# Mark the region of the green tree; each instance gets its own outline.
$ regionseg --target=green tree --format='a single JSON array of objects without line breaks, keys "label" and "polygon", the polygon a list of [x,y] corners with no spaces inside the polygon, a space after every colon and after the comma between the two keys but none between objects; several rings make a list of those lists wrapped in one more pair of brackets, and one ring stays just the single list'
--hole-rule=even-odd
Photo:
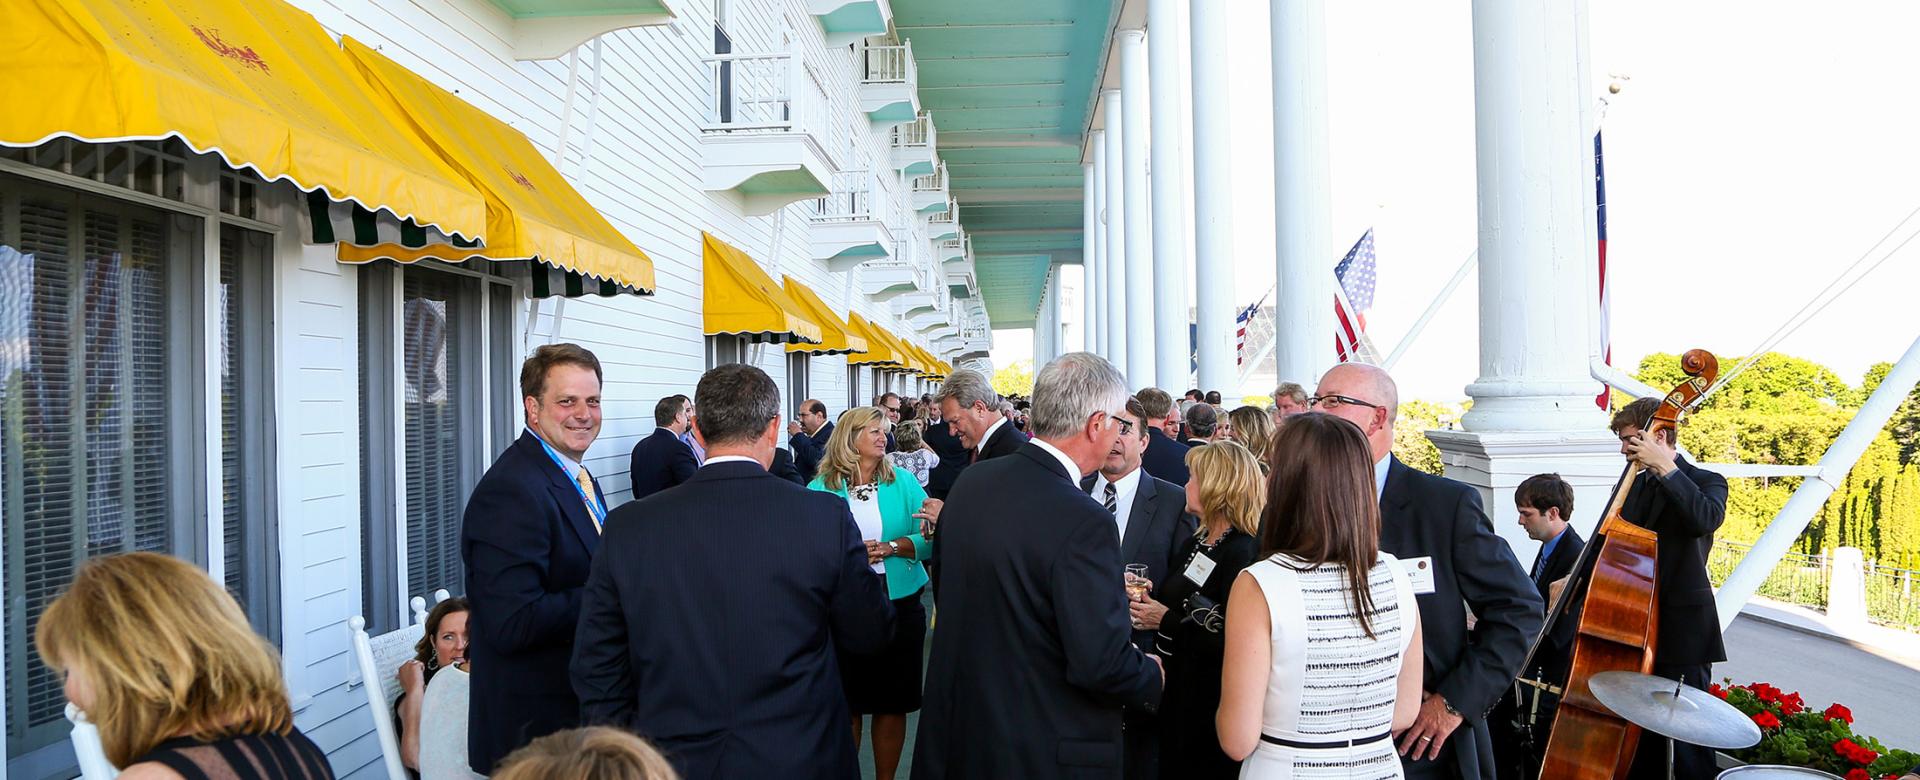
[{"label": "green tree", "polygon": [[[1857,402],[1858,393],[1830,369],[1812,361],[1775,352],[1770,352],[1763,355],[1704,404],[1702,409],[1725,407],[1742,408],[1773,408],[1783,404],[1794,406],[1807,401],[1836,405]],[[1677,354],[1655,352],[1642,359],[1636,378],[1662,391],[1670,389],[1686,379]],[[1737,366],[1744,358],[1720,356],[1718,361],[1723,374]]]},{"label": "green tree", "polygon": [[[1902,464],[1914,464],[1920,456],[1920,386],[1911,390],[1890,421],[1888,429],[1899,449],[1899,459]],[[1859,395],[1862,402],[1882,383],[1892,368],[1892,363],[1882,362],[1870,367],[1866,372]]]},{"label": "green tree", "polygon": [[994,391],[1002,396],[1015,395],[1031,397],[1034,383],[1034,368],[1031,360],[1019,360],[997,370],[991,380]]},{"label": "green tree", "polygon": [[1464,411],[1462,405],[1413,400],[1400,403],[1394,425],[1394,455],[1410,467],[1436,475],[1443,474],[1443,463],[1437,447],[1424,435],[1424,431],[1456,427]]}]

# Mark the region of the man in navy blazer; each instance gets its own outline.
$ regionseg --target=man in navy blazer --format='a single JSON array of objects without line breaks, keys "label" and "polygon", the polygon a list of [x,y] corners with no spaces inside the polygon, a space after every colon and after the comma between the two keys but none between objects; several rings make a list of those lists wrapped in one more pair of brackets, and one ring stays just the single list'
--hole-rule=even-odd
[{"label": "man in navy blazer", "polygon": [[794,465],[802,479],[802,484],[809,482],[815,477],[819,466],[825,455],[825,446],[831,437],[834,427],[828,419],[827,409],[822,402],[816,399],[808,399],[801,404],[796,420],[788,425],[788,446]]},{"label": "man in navy blazer", "polygon": [[1123,376],[1103,359],[1085,352],[1065,354],[1042,369],[1036,380],[1031,424],[1036,438],[1012,455],[977,462],[962,472],[943,509],[942,591],[912,766],[913,779],[1119,777],[1122,764],[1122,707],[1149,708],[1158,704],[1163,680],[1157,661],[1132,644],[1115,518],[1079,488],[1079,481],[1105,460],[1120,429],[1114,422],[1128,398]]},{"label": "man in navy blazer", "polygon": [[1169,421],[1176,418],[1174,401],[1166,391],[1152,387],[1143,389],[1136,395],[1146,413],[1149,439],[1142,455],[1142,464],[1147,473],[1184,489],[1190,477],[1185,458],[1190,448],[1184,441],[1175,439],[1166,432]]},{"label": "man in navy blazer", "polygon": [[468,500],[463,517],[461,548],[466,575],[465,592],[471,604],[468,655],[477,670],[471,682],[468,743],[470,764],[475,771],[489,773],[497,761],[534,738],[575,726],[579,705],[567,682],[567,667],[580,608],[580,599],[606,514],[606,498],[581,460],[600,429],[600,364],[592,353],[569,342],[540,346],[523,364],[520,379],[526,430],[488,469]]},{"label": "man in navy blazer", "polygon": [[[1424,635],[1424,698],[1414,725],[1398,735],[1397,744],[1407,778],[1493,779],[1495,762],[1486,716],[1515,679],[1544,618],[1542,600],[1508,544],[1495,533],[1475,490],[1468,485],[1407,467],[1391,455],[1398,389],[1384,369],[1360,363],[1343,363],[1329,370],[1321,379],[1312,403],[1317,410],[1353,421],[1366,434],[1375,462],[1375,478],[1381,498],[1380,549],[1396,556],[1408,567],[1429,566],[1431,587],[1415,587]],[[1478,621],[1470,631],[1466,621],[1469,606]]]},{"label": "man in navy blazer", "polygon": [[[1530,538],[1542,544],[1528,570],[1543,604],[1551,611],[1553,585],[1571,575],[1584,549],[1584,539],[1568,522],[1574,508],[1573,488],[1557,474],[1537,474],[1522,481],[1513,494],[1519,524]],[[1553,712],[1560,698],[1531,686],[1517,685],[1499,698],[1499,703],[1488,717],[1498,777],[1504,780],[1531,780],[1539,776],[1538,757],[1547,744]],[[1537,644],[1525,676],[1558,685],[1564,681],[1578,618],[1577,611],[1565,612]],[[1529,711],[1538,713],[1528,734],[1516,722]]]},{"label": "man in navy blazer", "polygon": [[693,423],[693,402],[684,395],[671,395],[658,401],[654,412],[655,428],[652,434],[638,442],[633,448],[629,473],[633,500],[637,500],[682,483],[692,477],[698,467],[698,462],[692,449],[681,439]]},{"label": "man in navy blazer", "polygon": [[884,580],[870,569],[865,546],[845,499],[790,483],[768,473],[780,433],[780,390],[764,372],[748,364],[731,364],[708,371],[696,387],[697,433],[709,453],[706,462],[689,482],[622,506],[610,516],[602,553],[588,578],[571,666],[572,685],[587,723],[623,727],[654,741],[684,780],[723,778],[858,778],[848,707],[836,663],[836,647],[855,653],[877,653],[888,639],[893,615]]},{"label": "man in navy blazer", "polygon": [[[1167,579],[1171,556],[1179,541],[1194,534],[1197,520],[1185,512],[1185,490],[1144,472],[1140,460],[1147,441],[1146,412],[1136,397],[1127,401],[1126,411],[1115,417],[1121,432],[1098,472],[1082,480],[1081,487],[1114,516],[1121,542],[1121,559],[1127,564],[1145,565],[1153,596]],[[1124,717],[1125,747],[1124,776],[1129,780],[1153,780],[1158,777],[1159,732],[1156,715],[1143,709],[1129,709]],[[1143,602],[1130,602],[1134,644],[1144,652],[1153,652],[1156,629],[1166,608],[1152,597]]]}]

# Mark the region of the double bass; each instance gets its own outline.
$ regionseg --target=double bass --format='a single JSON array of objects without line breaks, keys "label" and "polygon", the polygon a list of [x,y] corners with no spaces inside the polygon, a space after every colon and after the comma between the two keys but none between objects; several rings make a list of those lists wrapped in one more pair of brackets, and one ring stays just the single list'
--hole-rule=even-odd
[{"label": "double bass", "polygon": [[[1643,467],[1631,462],[1616,487],[1606,513],[1564,588],[1549,610],[1541,635],[1530,649],[1522,669],[1532,674],[1535,655],[1560,620],[1577,620],[1566,680],[1556,687],[1551,681],[1523,678],[1516,683],[1561,695],[1540,765],[1541,780],[1597,780],[1625,776],[1633,761],[1641,730],[1602,705],[1587,686],[1595,674],[1611,671],[1651,672],[1658,639],[1657,534],[1625,519],[1621,510]],[[1650,437],[1675,429],[1679,421],[1702,397],[1718,376],[1717,359],[1705,350],[1693,349],[1682,355],[1681,365],[1688,378],[1670,392],[1642,430]]]}]

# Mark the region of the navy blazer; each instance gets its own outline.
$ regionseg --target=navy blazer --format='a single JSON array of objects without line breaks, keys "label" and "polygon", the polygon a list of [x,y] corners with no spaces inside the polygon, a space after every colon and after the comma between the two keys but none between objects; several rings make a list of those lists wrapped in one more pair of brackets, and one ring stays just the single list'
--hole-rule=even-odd
[{"label": "navy blazer", "polygon": [[[1572,525],[1568,525],[1555,545],[1551,556],[1543,563],[1538,551],[1529,571],[1539,566],[1539,575],[1534,578],[1537,593],[1548,610],[1552,608],[1549,593],[1551,584],[1571,575],[1585,547],[1585,540]],[[1540,647],[1535,656],[1534,667],[1549,669],[1551,679],[1565,679],[1565,668],[1578,621],[1578,610],[1568,610],[1551,628],[1551,635]]]},{"label": "navy blazer", "polygon": [[[1447,742],[1438,760],[1454,763],[1456,778],[1494,778],[1492,746],[1485,717],[1517,676],[1529,647],[1543,623],[1543,605],[1536,589],[1509,545],[1494,532],[1477,492],[1468,485],[1413,469],[1393,458],[1381,497],[1380,548],[1404,561],[1431,556],[1436,590],[1418,596],[1424,643],[1424,689],[1441,695],[1464,716],[1464,723]],[[1465,628],[1468,606],[1479,619],[1471,633]]]},{"label": "navy blazer", "polygon": [[[1148,578],[1155,585],[1152,595],[1156,599],[1170,572],[1170,558],[1181,541],[1195,534],[1197,520],[1185,512],[1185,489],[1142,472],[1133,500],[1127,528],[1121,542],[1121,559],[1126,564],[1142,564],[1148,566]],[[1148,629],[1133,632],[1133,641],[1144,651],[1153,652],[1156,630]],[[1098,504],[1103,498],[1094,493],[1104,477],[1096,474],[1082,480],[1081,485]]]},{"label": "navy blazer", "polygon": [[567,683],[567,666],[589,566],[601,539],[577,487],[529,430],[504,451],[484,475],[469,498],[463,516],[461,547],[466,576],[465,593],[471,603],[468,656],[477,668],[491,670],[473,677],[470,694],[469,761],[476,772],[488,773],[497,761],[532,739],[577,725],[578,703]]},{"label": "navy blazer", "polygon": [[940,623],[934,632],[911,774],[914,780],[953,778],[1118,778],[1122,761],[1122,706],[1150,708],[1160,700],[1161,672],[1133,643],[1122,576],[1120,544],[1112,516],[1077,486],[1081,475],[1068,473],[1053,455],[1031,442],[1011,456],[977,462],[962,472],[942,511],[940,572],[947,584],[938,601]]},{"label": "navy blazer", "polygon": [[691,478],[699,466],[691,448],[665,427],[656,427],[652,434],[639,441],[632,450],[630,472],[633,500],[637,500],[682,483]]},{"label": "navy blazer", "polygon": [[1621,512],[1624,519],[1658,533],[1656,580],[1659,598],[1655,663],[1659,666],[1694,666],[1727,660],[1713,591],[1705,568],[1715,533],[1724,521],[1728,484],[1723,476],[1697,467],[1676,455],[1677,470],[1663,479],[1645,473],[1629,494]]},{"label": "navy blazer", "polygon": [[1185,458],[1191,447],[1170,437],[1161,429],[1149,428],[1149,441],[1142,455],[1142,466],[1148,474],[1175,485],[1183,490],[1190,477]]},{"label": "navy blazer", "polygon": [[952,430],[949,422],[944,420],[927,425],[923,433],[923,440],[939,457],[938,463],[931,469],[927,489],[929,497],[944,500],[959,474],[971,461],[971,453]]},{"label": "navy blazer", "polygon": [[1019,451],[1029,442],[1029,435],[1018,430],[1010,421],[1000,425],[987,439],[984,447],[979,447],[977,457],[969,452],[969,457],[975,462],[1010,455]]},{"label": "navy blazer", "polygon": [[864,544],[845,500],[777,478],[752,462],[724,462],[705,466],[686,484],[622,506],[609,516],[603,548],[586,586],[570,672],[585,722],[623,727],[654,741],[683,778],[857,778],[859,773],[834,646],[856,653],[877,653],[891,635],[892,611],[883,579],[869,568]]},{"label": "navy blazer", "polygon": [[815,477],[819,466],[825,455],[825,446],[830,439],[834,429],[834,422],[828,421],[818,430],[811,435],[803,430],[789,437],[788,448],[792,453],[793,464],[802,478],[800,483],[804,485]]}]

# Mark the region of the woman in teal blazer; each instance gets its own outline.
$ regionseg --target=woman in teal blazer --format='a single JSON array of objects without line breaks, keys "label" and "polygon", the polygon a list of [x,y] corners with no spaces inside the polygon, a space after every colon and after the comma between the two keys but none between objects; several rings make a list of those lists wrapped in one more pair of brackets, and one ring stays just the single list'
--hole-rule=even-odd
[{"label": "woman in teal blazer", "polygon": [[920,530],[920,515],[938,512],[939,502],[931,503],[912,473],[894,466],[885,456],[887,428],[882,410],[864,406],[842,414],[825,448],[817,476],[808,488],[832,493],[846,500],[865,541],[876,576],[885,576],[896,615],[894,637],[880,653],[867,656],[838,651],[838,662],[851,713],[856,745],[861,737],[863,716],[872,715],[872,750],[878,779],[891,780],[897,771],[905,736],[907,713],[920,709],[926,614],[920,595],[929,578],[921,562],[932,550]]}]

